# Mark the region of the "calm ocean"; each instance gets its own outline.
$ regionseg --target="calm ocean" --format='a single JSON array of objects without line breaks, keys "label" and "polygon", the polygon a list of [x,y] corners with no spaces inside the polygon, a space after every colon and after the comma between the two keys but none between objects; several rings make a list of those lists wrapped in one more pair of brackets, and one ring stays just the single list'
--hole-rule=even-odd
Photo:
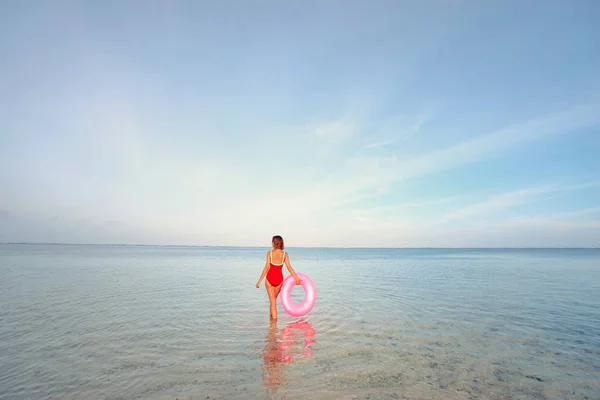
[{"label": "calm ocean", "polygon": [[[299,319],[288,316],[279,303],[279,321],[271,324],[264,282],[259,290],[254,287],[263,267],[266,249],[179,247],[53,245],[0,245],[0,399],[254,399],[275,398],[298,399],[600,399],[600,250],[342,249],[288,248],[294,270],[310,275],[317,287],[317,302],[311,314]],[[302,300],[302,288],[296,287],[292,298]]]}]

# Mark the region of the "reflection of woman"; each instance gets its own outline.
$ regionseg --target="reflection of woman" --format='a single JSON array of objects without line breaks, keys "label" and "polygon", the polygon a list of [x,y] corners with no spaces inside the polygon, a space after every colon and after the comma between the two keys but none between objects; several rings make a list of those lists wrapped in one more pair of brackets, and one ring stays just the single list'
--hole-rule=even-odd
[{"label": "reflection of woman", "polygon": [[288,383],[282,376],[283,371],[284,349],[281,343],[277,339],[277,328],[275,320],[272,319],[267,336],[267,343],[264,349],[263,356],[263,382],[266,388],[271,388],[276,392],[279,387]]},{"label": "reflection of woman", "polygon": [[277,335],[277,331],[276,320],[271,321],[267,337],[267,343],[264,349],[263,358],[263,382],[266,387],[276,391],[283,386],[287,386],[289,380],[285,379],[283,375],[285,364],[289,364],[300,359],[312,356],[312,352],[308,349],[317,342],[314,339],[316,333],[311,324],[306,321],[301,320],[290,323]]}]

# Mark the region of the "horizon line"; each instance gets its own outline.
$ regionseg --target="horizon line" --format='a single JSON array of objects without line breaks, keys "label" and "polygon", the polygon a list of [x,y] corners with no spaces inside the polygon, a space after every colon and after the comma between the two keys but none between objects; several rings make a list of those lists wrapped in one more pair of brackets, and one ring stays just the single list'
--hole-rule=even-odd
[{"label": "horizon line", "polygon": [[[349,247],[345,246],[288,246],[289,248],[306,249],[356,249],[389,250],[394,249],[399,250],[404,249],[408,250],[413,249],[436,249],[479,250],[486,250],[490,249],[497,250],[506,250],[517,249],[521,250],[534,249],[542,250],[547,249],[567,250],[568,249],[579,250],[600,250],[599,246],[579,247],[561,246],[545,247],[541,246],[537,247],[498,246],[496,247],[455,247],[445,246],[437,247],[433,246],[389,247],[363,247],[353,246]],[[174,244],[134,244],[112,243],[79,243],[57,242],[9,242],[0,242],[0,245],[49,245],[72,246],[96,246],[131,247],[178,247],[201,248],[237,248],[258,249],[269,248],[269,246],[231,245],[196,245]]]}]

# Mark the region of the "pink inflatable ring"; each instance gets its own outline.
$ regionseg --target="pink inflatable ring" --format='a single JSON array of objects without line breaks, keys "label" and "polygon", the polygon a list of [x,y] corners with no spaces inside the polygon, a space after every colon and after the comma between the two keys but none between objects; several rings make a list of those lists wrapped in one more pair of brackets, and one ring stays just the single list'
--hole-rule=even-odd
[{"label": "pink inflatable ring", "polygon": [[305,293],[303,301],[299,304],[294,303],[291,298],[291,293],[294,286],[296,286],[296,282],[292,275],[287,276],[282,285],[280,293],[280,301],[285,311],[290,315],[296,317],[308,314],[314,306],[316,299],[316,288],[312,280],[304,274],[300,273],[295,273],[301,281],[300,285],[304,288]]}]

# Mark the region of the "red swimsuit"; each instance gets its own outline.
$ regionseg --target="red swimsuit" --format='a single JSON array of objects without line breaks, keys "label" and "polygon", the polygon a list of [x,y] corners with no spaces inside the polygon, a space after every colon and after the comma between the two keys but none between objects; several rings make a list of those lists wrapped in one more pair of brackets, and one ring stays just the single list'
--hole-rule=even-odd
[{"label": "red swimsuit", "polygon": [[281,264],[273,264],[272,259],[272,252],[270,252],[270,257],[271,261],[269,270],[266,276],[267,281],[273,286],[278,287],[284,280],[282,272],[282,268],[284,264],[285,256],[285,251],[283,257]]}]

